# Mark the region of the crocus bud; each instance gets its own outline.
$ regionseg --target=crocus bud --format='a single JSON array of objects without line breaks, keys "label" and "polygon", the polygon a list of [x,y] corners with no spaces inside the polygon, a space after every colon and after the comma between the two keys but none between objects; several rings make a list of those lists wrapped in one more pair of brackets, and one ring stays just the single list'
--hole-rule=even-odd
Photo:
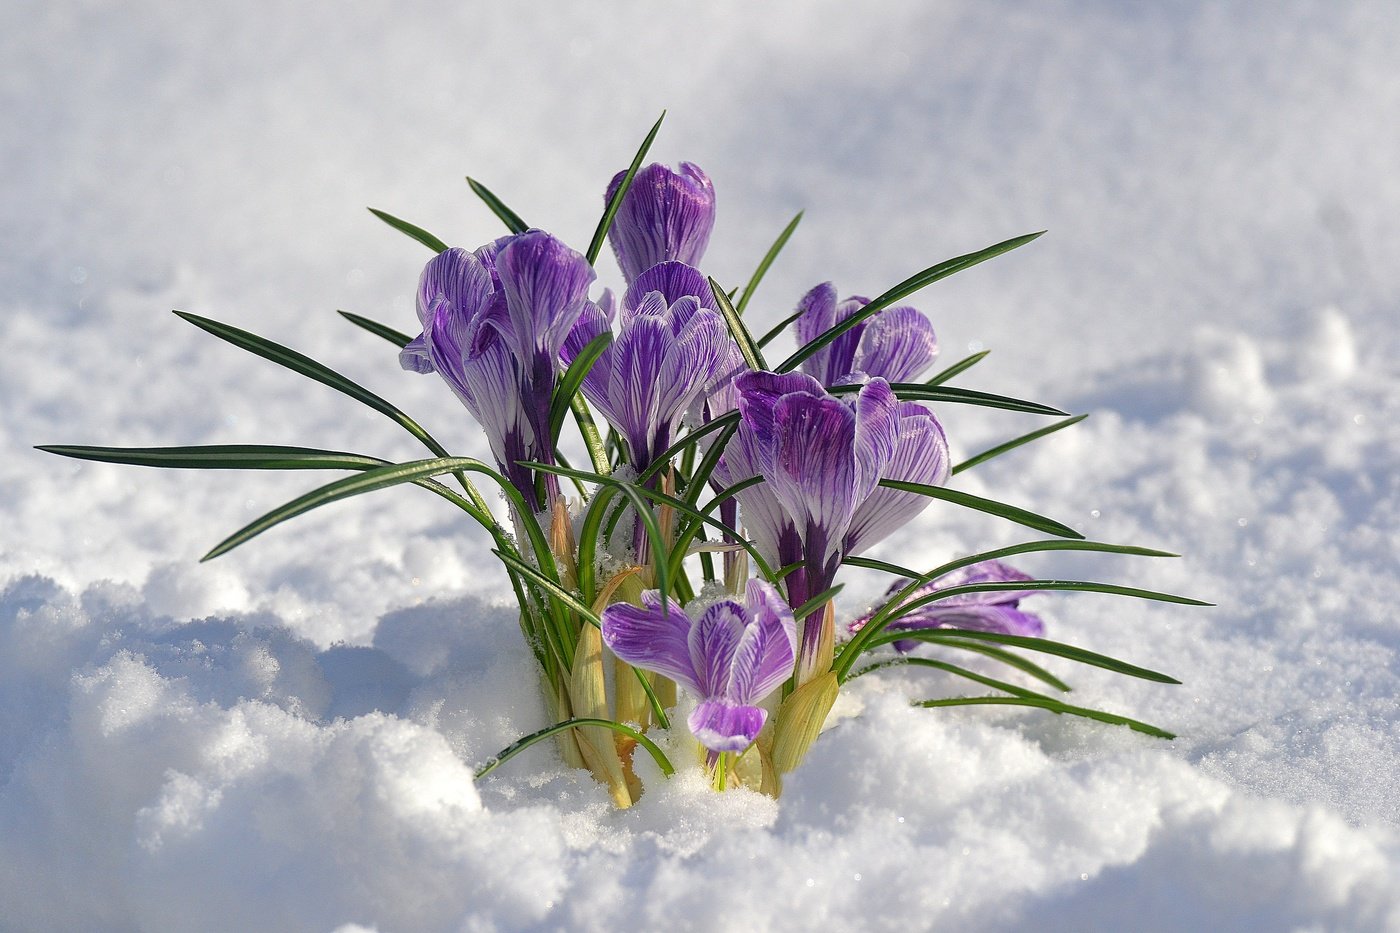
[{"label": "crocus bud", "polygon": [[[645,271],[660,262],[675,260],[697,266],[708,244],[715,217],[715,203],[713,187],[708,177],[694,164],[682,162],[678,173],[659,163],[646,166],[638,171],[619,209],[608,236],[625,279],[630,284]],[[616,175],[605,194],[609,202],[625,177],[624,172]]]}]

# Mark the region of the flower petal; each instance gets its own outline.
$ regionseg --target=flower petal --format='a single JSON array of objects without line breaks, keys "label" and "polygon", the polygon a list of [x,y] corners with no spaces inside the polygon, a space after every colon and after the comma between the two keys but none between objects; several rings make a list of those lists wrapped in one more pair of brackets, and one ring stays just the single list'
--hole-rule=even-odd
[{"label": "flower petal", "polygon": [[[704,254],[712,231],[715,217],[715,200],[713,186],[704,172],[691,163],[682,162],[678,173],[657,162],[637,171],[609,232],[609,238],[626,281],[630,283],[655,264],[673,259],[696,266]],[[610,201],[625,176],[623,172],[615,176],[607,189],[605,200]]]},{"label": "flower petal", "polygon": [[[915,403],[906,402],[899,405],[899,435],[894,453],[882,472],[881,478],[933,485],[945,484],[949,475],[949,456],[946,438],[940,424],[930,411]],[[930,500],[918,494],[878,486],[855,510],[848,531],[845,546],[848,554],[858,554],[887,536],[923,510]]]},{"label": "flower petal", "polygon": [[900,429],[899,403],[885,379],[875,378],[869,380],[858,392],[855,403],[856,428],[854,442],[856,470],[855,495],[857,501],[863,501],[873,492],[895,453],[899,441]]},{"label": "flower petal", "polygon": [[886,309],[867,321],[852,365],[853,369],[894,382],[908,382],[916,378],[931,364],[938,354],[938,347],[932,324],[924,314],[913,307],[900,306]]},{"label": "flower petal", "polygon": [[711,698],[703,701],[694,709],[688,718],[688,725],[698,741],[707,748],[716,752],[739,752],[749,747],[761,732],[767,716],[766,711],[756,706],[739,704],[723,698]]},{"label": "flower petal", "polygon": [[601,616],[603,641],[618,658],[631,665],[661,674],[703,696],[689,649],[688,640],[692,625],[680,605],[673,600],[669,601],[669,612],[663,616],[657,590],[643,592],[643,607],[620,603],[608,606]]},{"label": "flower petal", "polygon": [[733,600],[725,599],[710,606],[690,629],[688,643],[690,661],[695,672],[699,695],[704,698],[726,695],[734,656],[748,622],[748,616],[744,607]]},{"label": "flower petal", "polygon": [[746,604],[750,619],[735,653],[728,693],[730,699],[739,703],[757,703],[774,690],[793,673],[797,642],[796,625],[791,608],[773,586],[759,579],[751,579],[747,585]]},{"label": "flower petal", "polygon": [[529,359],[540,351],[551,360],[556,359],[568,333],[584,308],[588,287],[596,276],[585,257],[542,230],[530,230],[511,239],[494,257],[513,330],[512,344],[519,358]]},{"label": "flower petal", "polygon": [[699,270],[683,262],[667,261],[655,264],[639,275],[626,290],[622,303],[623,311],[638,306],[649,292],[660,292],[668,305],[674,305],[684,297],[690,296],[697,299],[698,305],[717,312],[718,308],[707,280]]}]

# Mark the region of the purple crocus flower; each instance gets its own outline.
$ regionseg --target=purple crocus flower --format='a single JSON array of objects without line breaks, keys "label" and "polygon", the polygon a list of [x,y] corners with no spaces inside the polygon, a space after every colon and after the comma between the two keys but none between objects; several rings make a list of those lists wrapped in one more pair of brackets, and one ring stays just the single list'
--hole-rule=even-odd
[{"label": "purple crocus flower", "polygon": [[[679,174],[659,162],[638,170],[619,209],[609,233],[609,238],[626,281],[630,285],[643,273],[658,263],[674,260],[693,266],[698,265],[708,243],[715,219],[715,202],[713,186],[704,172],[691,163],[682,161]],[[627,173],[619,172],[608,186],[605,200],[610,201]]]},{"label": "purple crocus flower", "polygon": [[[889,631],[941,628],[967,629],[1013,635],[1038,637],[1044,634],[1044,622],[1039,616],[1018,609],[1020,600],[1036,592],[1032,589],[960,594],[929,603],[899,618],[888,627]],[[986,560],[948,573],[916,589],[901,605],[956,586],[980,583],[1017,583],[1033,580],[1031,576],[997,560]],[[871,610],[850,624],[850,631],[854,633],[864,627],[878,610]],[[886,604],[911,581],[904,579],[893,584],[885,595]],[[911,640],[896,642],[895,647],[903,652],[912,649],[917,643]]]},{"label": "purple crocus flower", "polygon": [[[634,468],[641,472],[670,444],[685,413],[720,376],[732,342],[704,277],[690,266],[675,261],[656,264],[635,280],[623,297],[618,336],[600,355],[583,382],[583,393],[623,435]],[[599,307],[587,307],[564,343],[563,358],[569,364],[591,340],[612,328],[612,301],[609,293]]]},{"label": "purple crocus flower", "polygon": [[767,719],[767,712],[757,705],[792,673],[796,646],[796,629],[791,609],[774,587],[758,579],[749,581],[743,604],[728,598],[710,605],[694,622],[674,599],[663,609],[658,591],[644,591],[640,607],[618,602],[606,608],[602,616],[602,638],[615,655],[628,664],[664,675],[691,690],[701,701],[687,719],[691,731],[705,747],[716,753],[744,751],[755,740]]},{"label": "purple crocus flower", "polygon": [[[947,443],[940,425],[931,413],[918,404],[898,402],[885,379],[866,379],[856,394],[833,397],[809,374],[744,373],[735,379],[741,417],[739,430],[716,472],[726,486],[758,474],[766,481],[738,493],[745,525],[760,552],[775,568],[800,563],[784,580],[790,603],[798,606],[829,587],[843,558],[863,551],[922,510],[927,498],[877,486],[882,478],[930,484],[944,483],[949,475]],[[817,625],[806,625],[801,639],[804,665],[815,658]]]},{"label": "purple crocus flower", "polygon": [[[910,306],[897,306],[884,309],[844,333],[834,341],[803,361],[802,370],[827,386],[836,385],[852,373],[881,377],[892,383],[912,381],[925,371],[937,356],[938,346],[932,325],[923,313]],[[869,299],[856,296],[838,302],[835,287],[829,282],[814,287],[799,302],[798,309],[801,313],[794,323],[799,344],[806,344],[847,319],[869,303]]]},{"label": "purple crocus flower", "polygon": [[[441,253],[427,264],[420,279],[416,308],[424,332],[401,350],[400,363],[406,369],[422,373],[438,371],[486,431],[492,450],[503,472],[530,502],[536,501],[533,474],[517,465],[520,460],[554,461],[547,417],[556,380],[559,351],[572,325],[588,304],[586,292],[595,275],[584,257],[543,231],[533,230],[497,240],[473,252],[454,247]],[[546,476],[547,495],[557,495],[557,480]]]}]

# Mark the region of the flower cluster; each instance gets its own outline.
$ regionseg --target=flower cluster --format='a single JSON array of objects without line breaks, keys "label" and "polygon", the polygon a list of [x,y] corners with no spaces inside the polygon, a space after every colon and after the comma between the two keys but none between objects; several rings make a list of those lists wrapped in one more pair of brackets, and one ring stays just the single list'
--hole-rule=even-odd
[{"label": "flower cluster", "polygon": [[[698,702],[688,721],[694,736],[713,754],[744,752],[758,737],[768,713],[758,705],[787,680],[798,687],[832,671],[835,631],[832,612],[815,613],[798,625],[792,609],[830,590],[843,561],[866,550],[917,514],[929,499],[879,485],[883,479],[938,486],[949,478],[948,445],[937,417],[925,405],[900,399],[891,385],[913,381],[932,365],[938,349],[931,321],[913,306],[888,307],[860,320],[802,362],[802,372],[754,371],[746,365],[706,276],[698,270],[715,221],[714,186],[698,167],[684,162],[679,173],[657,163],[639,170],[621,200],[609,237],[627,285],[619,303],[609,290],[590,301],[585,292],[595,275],[586,258],[541,230],[528,230],[475,250],[448,249],[429,262],[420,280],[417,307],[424,331],[400,353],[405,369],[439,373],[483,426],[501,473],[543,511],[555,509],[560,494],[557,482],[538,483],[530,464],[555,464],[547,417],[559,376],[604,338],[580,384],[585,399],[611,426],[626,464],[656,481],[658,458],[671,447],[688,413],[711,420],[737,408],[738,425],[707,478],[724,488],[759,479],[736,493],[741,525],[768,568],[790,568],[778,587],[758,578],[691,618],[680,603],[649,589],[602,608],[601,639],[618,659],[687,688]],[[823,282],[801,298],[793,327],[804,345],[852,319],[870,303],[865,297],[838,301],[834,286]],[[628,559],[654,582],[638,525]],[[617,198],[628,176],[621,172],[608,188],[607,199]]]},{"label": "flower cluster", "polygon": [[[690,747],[718,790],[741,784],[776,796],[820,732],[841,688],[855,677],[897,665],[930,667],[999,691],[994,695],[923,700],[925,706],[992,704],[1028,706],[1168,734],[1142,722],[1076,706],[984,672],[997,663],[1060,691],[1068,687],[1018,650],[1038,651],[1165,683],[1167,675],[1043,639],[1045,624],[1018,604],[1034,591],[1078,590],[1188,603],[1183,597],[1093,582],[1036,579],[1001,562],[1013,554],[1062,549],[1159,556],[1165,552],[1087,541],[1067,526],[1018,507],[946,488],[952,475],[1077,422],[1069,417],[953,465],[943,426],[930,404],[964,404],[1043,415],[1064,415],[1055,408],[948,385],[980,355],[928,376],[940,348],[927,315],[899,302],[922,287],[1035,239],[1028,234],[934,265],[875,297],[841,297],[830,282],[809,289],[790,316],[797,352],[773,366],[762,355],[781,327],[755,340],[743,316],[764,273],[797,225],[790,223],[741,294],[701,271],[716,218],[715,187],[697,166],[642,165],[651,136],[631,166],[606,186],[604,216],[586,253],[528,224],[477,183],[471,185],[512,232],[473,250],[450,247],[427,231],[376,210],[379,217],[433,250],[417,289],[417,337],[353,314],[346,318],[397,345],[403,369],[440,376],[483,429],[494,463],[454,456],[398,408],[312,359],[240,329],[186,313],[182,317],[229,342],[338,389],[405,427],[433,456],[396,464],[365,455],[298,447],[44,448],[84,459],[180,468],[331,469],[353,471],[268,513],[213,548],[216,557],[289,518],[345,497],[411,482],[444,498],[487,530],[519,602],[521,628],[540,669],[553,724],[507,748],[477,772],[481,776],[529,745],[554,736],[567,763],[590,770],[622,808],[644,790],[632,760],[643,749],[669,775],[676,748]],[[863,555],[936,499],[989,513],[1052,537],[959,557],[926,573]],[[846,624],[836,624],[837,579],[851,566],[898,577],[880,605]],[[611,242],[623,279],[620,291],[592,291],[603,241]],[[499,518],[475,483],[497,485],[509,507]],[[592,469],[569,463],[575,435]],[[669,718],[677,709],[686,713],[684,733]]]}]

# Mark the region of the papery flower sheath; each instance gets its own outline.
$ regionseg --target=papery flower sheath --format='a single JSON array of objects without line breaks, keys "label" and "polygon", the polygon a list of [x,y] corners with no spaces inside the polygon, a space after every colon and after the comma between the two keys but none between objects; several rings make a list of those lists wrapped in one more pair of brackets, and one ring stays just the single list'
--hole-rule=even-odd
[{"label": "papery flower sheath", "polygon": [[[938,346],[932,324],[922,312],[910,306],[897,306],[884,309],[840,335],[837,339],[802,362],[802,369],[826,386],[835,385],[854,373],[883,378],[892,383],[912,381],[925,371],[937,356]],[[800,314],[793,324],[799,345],[806,344],[847,319],[869,303],[869,299],[856,296],[838,302],[835,287],[829,282],[813,287],[798,303]]]},{"label": "papery flower sheath", "polygon": [[689,728],[702,745],[714,752],[739,752],[751,745],[767,720],[767,712],[757,705],[791,674],[796,650],[796,628],[791,609],[774,587],[758,579],[749,580],[743,603],[726,598],[711,605],[693,621],[674,599],[663,609],[658,590],[644,591],[641,607],[620,603],[608,607],[602,614],[602,640],[625,663],[667,676],[695,694],[700,701],[688,719]]},{"label": "papery flower sheath", "polygon": [[[549,427],[549,407],[557,378],[559,350],[576,320],[589,304],[585,293],[595,274],[584,257],[543,231],[535,230],[497,240],[473,252],[454,247],[441,253],[427,264],[418,284],[417,311],[424,332],[401,350],[400,363],[406,369],[421,373],[438,372],[486,430],[491,449],[504,473],[529,501],[536,499],[532,473],[516,465],[520,459],[554,463]],[[544,481],[551,496],[557,492],[557,481],[551,476]]]},{"label": "papery flower sheath", "polygon": [[[1044,634],[1044,621],[1038,616],[1019,609],[1019,602],[1037,590],[1016,590],[958,594],[926,604],[896,620],[888,626],[889,631],[912,630],[932,628],[957,628],[1024,636],[1038,637]],[[903,601],[902,605],[957,586],[981,583],[1021,583],[1035,578],[1000,561],[988,560],[953,571],[919,587]],[[882,605],[851,622],[850,631],[854,633],[866,625]],[[906,579],[895,582],[885,594],[885,605],[911,581]],[[895,644],[901,650],[909,650],[916,642],[904,641]]]},{"label": "papery flower sheath", "polygon": [[[671,444],[680,421],[692,404],[719,378],[730,356],[726,349],[733,345],[704,276],[681,262],[663,262],[652,267],[636,279],[623,296],[617,339],[603,351],[583,381],[585,396],[624,436],[633,467],[640,471],[651,464],[655,456]],[[580,317],[563,346],[563,360],[568,364],[594,338],[610,329],[612,324],[612,301],[609,293],[598,306],[589,306]]]},{"label": "papery flower sheath", "polygon": [[[675,260],[694,266],[698,265],[708,244],[715,218],[715,195],[710,179],[696,165],[682,161],[679,173],[659,163],[646,166],[637,172],[616,216],[608,236],[625,279],[629,286],[643,273],[658,263]],[[604,200],[610,201],[627,173],[619,172],[608,186]]]}]

